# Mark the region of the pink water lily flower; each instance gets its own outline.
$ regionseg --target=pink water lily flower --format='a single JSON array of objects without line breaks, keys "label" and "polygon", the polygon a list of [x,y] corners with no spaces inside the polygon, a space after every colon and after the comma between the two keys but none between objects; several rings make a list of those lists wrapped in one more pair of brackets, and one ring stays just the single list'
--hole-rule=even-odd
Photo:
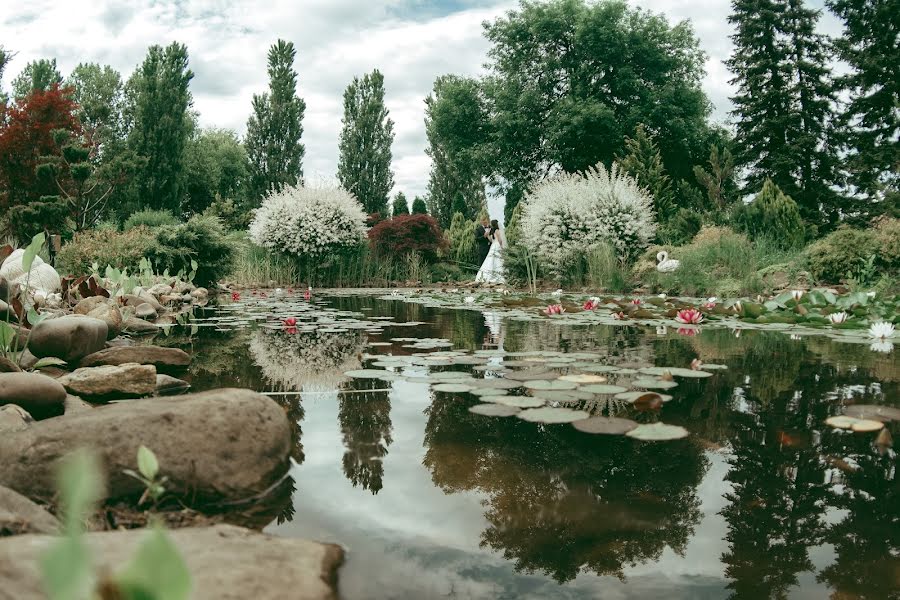
[{"label": "pink water lily flower", "polygon": [[586,311],[594,310],[599,307],[600,303],[599,298],[589,298],[583,305],[583,309]]},{"label": "pink water lily flower", "polygon": [[700,359],[696,358],[691,361],[690,366],[691,370],[701,370],[703,365],[702,361]]},{"label": "pink water lily flower", "polygon": [[690,327],[682,327],[677,329],[677,333],[680,335],[692,337],[698,335],[700,331],[698,328]]},{"label": "pink water lily flower", "polygon": [[236,292],[232,292],[231,297],[232,301],[235,302],[239,301],[241,296],[240,297],[240,293]]},{"label": "pink water lily flower", "polygon": [[698,310],[693,308],[679,310],[674,320],[681,323],[688,324],[698,324],[704,321],[704,315]]},{"label": "pink water lily flower", "polygon": [[292,327],[296,326],[298,320],[294,317],[289,317],[282,320],[283,324],[287,327]]},{"label": "pink water lily flower", "polygon": [[554,315],[564,314],[565,310],[561,304],[556,304],[552,305],[548,305],[543,311],[547,316]]},{"label": "pink water lily flower", "polygon": [[613,318],[619,320],[623,320],[628,318],[627,315],[623,312],[619,312],[617,313],[613,313]]},{"label": "pink water lily flower", "polygon": [[311,287],[308,287],[306,291],[304,293],[304,299],[308,301],[309,300],[310,300],[312,296],[312,292]]},{"label": "pink water lily flower", "polygon": [[638,305],[642,304],[642,300],[638,298],[634,298],[636,299],[632,299],[631,303],[634,305]]}]

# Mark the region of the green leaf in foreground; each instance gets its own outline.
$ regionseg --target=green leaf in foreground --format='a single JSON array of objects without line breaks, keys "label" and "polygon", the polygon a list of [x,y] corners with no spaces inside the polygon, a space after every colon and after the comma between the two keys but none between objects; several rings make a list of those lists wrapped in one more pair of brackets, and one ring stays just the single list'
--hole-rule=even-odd
[{"label": "green leaf in foreground", "polygon": [[188,600],[192,587],[190,573],[180,553],[171,540],[161,528],[155,526],[141,543],[132,559],[122,572],[116,575],[115,580],[117,586],[124,598],[133,599],[176,600]]},{"label": "green leaf in foreground", "polygon": [[43,246],[45,239],[44,233],[42,232],[35,235],[30,243],[25,250],[22,259],[22,266],[25,273],[29,272],[38,253]]},{"label": "green leaf in foreground", "polygon": [[144,445],[141,445],[138,450],[137,455],[138,467],[141,474],[148,479],[151,480],[155,479],[159,469],[158,461],[154,453]]}]

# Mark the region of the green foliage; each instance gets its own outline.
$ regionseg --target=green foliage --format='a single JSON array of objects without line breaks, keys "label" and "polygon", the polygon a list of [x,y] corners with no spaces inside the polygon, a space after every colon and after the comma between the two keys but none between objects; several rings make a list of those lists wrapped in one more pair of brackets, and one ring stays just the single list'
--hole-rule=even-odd
[{"label": "green foliage", "polygon": [[163,210],[145,209],[131,214],[123,225],[123,229],[127,231],[136,227],[141,227],[154,228],[164,226],[171,226],[176,225],[179,221],[169,210]]},{"label": "green foliage", "polygon": [[428,215],[428,209],[425,200],[418,196],[416,196],[413,201],[411,214],[416,215]]},{"label": "green foliage", "polygon": [[859,285],[872,284],[879,277],[897,277],[900,273],[900,219],[882,219],[875,226],[865,230],[846,227],[841,227],[808,246],[803,253],[810,272],[819,282],[836,283],[845,278],[854,280]]},{"label": "green foliage", "polygon": [[450,260],[470,268],[478,268],[478,249],[474,233],[478,223],[474,220],[467,220],[463,213],[458,212],[453,215],[450,227],[447,232],[449,247],[448,256]]},{"label": "green foliage", "polygon": [[105,158],[114,150],[113,145],[118,143],[123,136],[122,112],[124,99],[121,75],[109,65],[102,66],[96,63],[79,63],[72,72],[66,81],[66,85],[72,87],[72,96],[78,107],[76,113],[82,126],[94,145],[99,147],[101,156]]},{"label": "green foliage", "polygon": [[671,180],[665,171],[659,150],[654,140],[654,136],[648,132],[645,126],[641,123],[637,127],[633,136],[625,138],[625,154],[617,154],[616,159],[622,169],[636,179],[639,184],[648,190],[653,199],[655,212],[659,221],[663,224],[673,216],[674,206],[674,200]]},{"label": "green foliage", "polygon": [[460,211],[467,219],[473,219],[486,203],[481,152],[487,140],[489,129],[489,118],[484,99],[477,81],[452,75],[437,77],[434,84],[433,93],[426,98],[426,133],[429,145],[426,151],[432,162],[428,186],[429,211],[445,229],[449,226],[454,214]]},{"label": "green foliage", "polygon": [[165,492],[164,485],[168,478],[164,476],[159,478],[159,465],[155,454],[149,449],[142,444],[138,449],[137,456],[138,472],[129,469],[124,471],[127,475],[136,479],[145,485],[145,491],[137,504],[141,505],[150,500],[156,504]]},{"label": "green foliage", "polygon": [[184,167],[184,152],[193,125],[188,110],[193,100],[188,86],[194,74],[188,67],[188,54],[185,45],[174,42],[165,48],[157,45],[151,46],[143,63],[135,71],[126,85],[127,119],[131,126],[128,142],[130,148],[139,156],[146,160],[146,165],[136,173],[135,184],[139,204],[143,207],[168,210],[180,215]]},{"label": "green foliage", "polygon": [[[391,165],[391,146],[394,140],[393,123],[384,102],[384,77],[377,69],[361,78],[355,77],[344,92],[344,113],[339,145],[340,152],[337,177],[343,187],[361,202],[367,214],[388,215],[388,195],[394,183]],[[413,214],[417,214],[413,204]]]},{"label": "green foliage", "polygon": [[617,256],[615,248],[610,244],[605,244],[595,248],[583,257],[583,269],[579,269],[583,274],[579,281],[571,282],[577,285],[586,285],[594,289],[601,289],[613,292],[623,292],[628,285],[630,276],[629,270]]},{"label": "green foliage", "polygon": [[403,192],[398,192],[393,202],[391,212],[392,216],[409,215],[410,211],[407,199]]},{"label": "green foliage", "polygon": [[[217,218],[206,215],[195,215],[186,222],[171,226],[160,227],[155,230],[156,242],[151,248],[148,257],[158,270],[167,270],[172,273],[181,272],[185,274],[195,271],[194,282],[199,286],[208,287],[229,273],[233,267],[234,250],[221,223]],[[192,267],[194,262],[198,264],[197,268]]]},{"label": "green foliage", "polygon": [[185,195],[182,205],[182,212],[188,215],[202,213],[220,198],[243,201],[245,186],[248,178],[249,166],[247,153],[234,131],[219,129],[203,129],[188,141],[185,152],[185,178],[184,189]]},{"label": "green foliage", "polygon": [[65,234],[70,231],[68,223],[69,210],[65,202],[57,196],[43,196],[37,201],[32,201],[27,204],[10,207],[8,217],[9,223],[13,231],[17,233],[17,237],[26,239],[40,232]]},{"label": "green foliage", "polygon": [[727,146],[720,149],[719,145],[713,144],[710,148],[710,154],[707,162],[709,169],[697,164],[693,169],[694,175],[699,184],[706,190],[709,206],[713,210],[722,212],[737,199],[737,187],[735,179],[735,165],[734,158]]},{"label": "green foliage", "polygon": [[699,232],[703,224],[703,220],[700,214],[695,210],[687,208],[679,208],[673,217],[665,225],[661,227],[658,236],[665,244],[680,245],[685,244],[691,241],[695,235]]},{"label": "green foliage", "polygon": [[52,59],[41,59],[29,62],[18,76],[12,82],[13,92],[16,100],[25,98],[34,91],[47,91],[55,85],[59,86],[64,81],[57,67],[56,58]]},{"label": "green foliage", "polygon": [[795,248],[802,245],[805,237],[805,228],[797,206],[790,196],[785,195],[771,179],[767,179],[758,195],[751,203],[737,205],[733,215],[733,220],[740,229],[750,235],[754,240],[766,237],[785,248]]},{"label": "green foliage", "polygon": [[246,149],[249,162],[249,186],[248,193],[251,207],[257,207],[265,195],[273,191],[279,192],[286,186],[296,185],[302,181],[303,172],[302,161],[305,154],[305,148],[301,141],[303,130],[302,122],[306,107],[305,101],[297,95],[297,72],[293,69],[296,53],[293,43],[280,39],[269,48],[268,59],[269,91],[261,95],[254,95],[252,102],[253,112],[247,121]]},{"label": "green foliage", "polygon": [[248,227],[253,215],[252,211],[245,210],[239,206],[232,198],[226,198],[216,197],[212,203],[211,203],[202,214],[219,218],[227,230],[246,230]]},{"label": "green foliage", "polygon": [[56,258],[56,268],[62,274],[77,276],[89,274],[94,263],[101,265],[109,265],[120,270],[137,268],[141,259],[154,253],[157,243],[155,233],[146,227],[136,227],[122,232],[106,230],[91,230],[76,234],[72,240],[63,245]]}]

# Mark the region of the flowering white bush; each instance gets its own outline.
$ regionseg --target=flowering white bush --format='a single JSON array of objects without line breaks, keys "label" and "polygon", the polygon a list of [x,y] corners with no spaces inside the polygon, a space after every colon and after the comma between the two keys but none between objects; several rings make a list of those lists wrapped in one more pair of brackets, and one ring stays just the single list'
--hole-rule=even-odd
[{"label": "flowering white bush", "polygon": [[254,243],[275,251],[310,257],[320,256],[356,246],[366,238],[366,216],[361,205],[352,194],[339,187],[311,187],[296,186],[270,194],[256,212],[249,229],[250,238]]},{"label": "flowering white bush", "polygon": [[614,164],[610,171],[600,164],[582,174],[564,174],[543,182],[536,186],[523,201],[519,243],[530,248],[555,276],[561,276],[577,257],[585,255],[604,243],[611,243],[620,257],[632,255],[646,247],[655,234],[656,226],[652,197],[633,178],[623,172]]}]

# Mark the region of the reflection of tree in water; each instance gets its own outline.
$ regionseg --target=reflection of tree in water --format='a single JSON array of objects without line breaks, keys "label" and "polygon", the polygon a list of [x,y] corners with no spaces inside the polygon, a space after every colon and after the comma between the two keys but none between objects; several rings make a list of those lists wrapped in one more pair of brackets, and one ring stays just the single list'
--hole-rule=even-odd
[{"label": "reflection of tree in water", "polygon": [[666,546],[681,554],[700,516],[695,490],[707,466],[706,458],[689,440],[662,444],[640,444],[624,437],[586,436],[568,426],[541,427],[515,419],[491,419],[469,413],[465,401],[439,395],[428,410],[425,443],[427,448],[424,464],[430,469],[434,482],[446,491],[480,490],[488,494],[486,516],[490,526],[482,533],[482,544],[502,553],[508,560],[514,560],[518,570],[547,573],[561,583],[573,579],[581,571],[623,577],[624,567],[659,558]]},{"label": "reflection of tree in water", "polygon": [[359,368],[366,345],[366,336],[360,331],[351,331],[336,333],[306,332],[292,333],[288,330],[256,330],[250,336],[249,349],[254,362],[261,368],[273,391],[315,391],[336,389],[343,380],[345,371]]},{"label": "reflection of tree in water", "polygon": [[344,474],[355,487],[360,486],[376,494],[382,489],[384,472],[383,459],[388,453],[388,448],[392,441],[392,424],[390,416],[391,405],[388,391],[374,391],[383,389],[390,384],[382,381],[356,379],[347,383],[344,390],[367,390],[359,392],[340,395],[338,417],[345,449],[342,461]]},{"label": "reflection of tree in water", "polygon": [[835,494],[834,505],[848,512],[846,516],[827,530],[825,541],[833,544],[837,555],[835,562],[823,570],[818,576],[819,581],[825,582],[839,592],[841,598],[876,599],[896,597],[900,588],[900,510],[900,484],[897,477],[897,458],[893,451],[873,450],[870,437],[838,432],[828,432],[824,437],[824,447],[831,455],[842,457],[852,457],[858,468],[837,477],[843,480],[844,486],[841,493]]}]

